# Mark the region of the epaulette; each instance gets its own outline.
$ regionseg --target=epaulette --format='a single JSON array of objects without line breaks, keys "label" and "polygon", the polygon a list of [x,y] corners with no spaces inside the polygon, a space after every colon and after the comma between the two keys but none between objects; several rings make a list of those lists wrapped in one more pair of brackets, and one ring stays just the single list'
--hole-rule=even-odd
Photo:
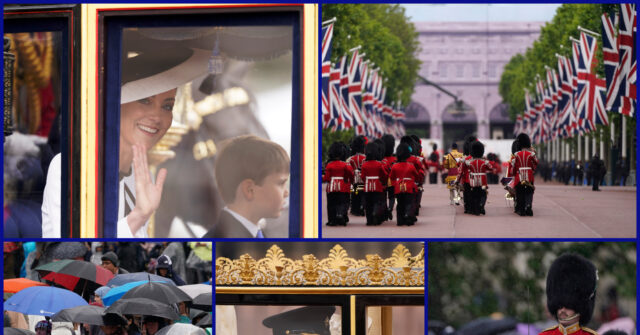
[{"label": "epaulette", "polygon": [[549,332],[554,330],[558,328],[559,326],[560,325],[555,325],[555,326],[548,328],[542,331],[540,334],[544,334],[545,332]]},{"label": "epaulette", "polygon": [[589,333],[594,335],[598,335],[599,334],[595,331],[589,328],[585,327],[581,327],[582,330]]}]

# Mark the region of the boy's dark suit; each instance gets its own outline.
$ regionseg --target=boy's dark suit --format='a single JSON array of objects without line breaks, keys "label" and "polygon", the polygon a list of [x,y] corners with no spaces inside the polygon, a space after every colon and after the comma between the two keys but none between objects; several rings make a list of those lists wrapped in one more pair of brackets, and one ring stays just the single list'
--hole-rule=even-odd
[{"label": "boy's dark suit", "polygon": [[217,223],[201,238],[254,238],[248,230],[244,226],[241,222],[236,219],[227,211],[223,210],[220,214]]}]

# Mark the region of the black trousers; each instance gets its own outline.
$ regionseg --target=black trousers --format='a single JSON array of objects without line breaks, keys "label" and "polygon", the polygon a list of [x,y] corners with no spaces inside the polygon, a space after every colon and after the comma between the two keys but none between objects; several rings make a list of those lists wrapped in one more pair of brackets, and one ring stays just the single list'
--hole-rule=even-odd
[{"label": "black trousers", "polygon": [[367,225],[378,225],[382,223],[386,217],[386,213],[385,194],[382,192],[365,192],[365,213],[366,217]]},{"label": "black trousers", "polygon": [[437,184],[437,173],[429,173],[429,183],[432,184]]},{"label": "black trousers", "polygon": [[517,201],[515,203],[515,212],[519,212],[523,211],[528,208],[532,208],[532,204],[534,189],[529,186],[519,184],[515,186],[516,196]]},{"label": "black trousers", "polygon": [[471,200],[470,199],[470,191],[471,189],[470,184],[466,183],[464,183],[463,186],[463,193],[464,211],[466,212],[470,212],[470,204]]},{"label": "black trousers", "polygon": [[362,191],[359,191],[351,193],[351,212],[353,215],[362,216],[364,215],[364,192]]},{"label": "black trousers", "polygon": [[471,187],[469,191],[469,209],[471,214],[479,215],[483,211],[486,202],[487,194],[486,190],[482,189],[482,187]]},{"label": "black trousers", "polygon": [[413,211],[413,206],[415,199],[416,195],[411,193],[396,193],[397,205],[397,211],[396,215],[397,225],[412,225],[414,221],[415,215]]},{"label": "black trousers", "polygon": [[395,200],[394,187],[387,187],[386,189],[387,199],[388,207],[387,205],[387,210],[390,212],[392,212],[394,208],[395,202]]},{"label": "black trousers", "polygon": [[346,225],[348,217],[349,199],[349,193],[345,192],[327,192],[327,201],[328,223],[338,225]]},{"label": "black trousers", "polygon": [[599,186],[601,182],[601,178],[594,176],[593,179],[592,190],[595,191],[599,190]]}]

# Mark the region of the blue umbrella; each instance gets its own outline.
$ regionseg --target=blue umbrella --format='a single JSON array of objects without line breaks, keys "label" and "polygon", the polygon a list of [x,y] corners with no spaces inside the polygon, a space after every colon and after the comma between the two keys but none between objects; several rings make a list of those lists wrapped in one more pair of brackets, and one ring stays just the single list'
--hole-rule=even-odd
[{"label": "blue umbrella", "polygon": [[[147,280],[142,281],[131,282],[115,287],[109,290],[102,298],[103,303],[105,306],[109,306],[122,297],[126,293],[131,289],[138,286],[150,282]],[[167,283],[167,281],[151,281],[154,282],[158,282]]]},{"label": "blue umbrella", "polygon": [[167,281],[168,284],[175,286],[174,282],[164,277],[144,272],[138,272],[134,273],[123,274],[117,275],[108,282],[106,286],[111,287],[111,288],[123,285],[127,283],[139,281]]},{"label": "blue umbrella", "polygon": [[51,316],[63,309],[65,309],[88,304],[81,296],[69,290],[47,286],[36,286],[22,290],[15,294],[4,302],[4,310],[14,311],[25,314]]}]

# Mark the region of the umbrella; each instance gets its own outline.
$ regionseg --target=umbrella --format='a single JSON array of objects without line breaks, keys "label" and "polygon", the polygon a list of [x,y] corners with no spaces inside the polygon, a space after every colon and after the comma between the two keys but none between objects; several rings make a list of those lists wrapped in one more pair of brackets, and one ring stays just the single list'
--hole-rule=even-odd
[{"label": "umbrella", "polygon": [[[144,284],[148,283],[148,281],[135,281],[137,282],[132,282],[110,289],[102,298],[103,303],[105,306],[109,306],[122,297],[126,293],[133,288],[138,286]],[[166,282],[167,281],[161,281]]]},{"label": "umbrella", "polygon": [[83,323],[93,325],[104,325],[103,321],[102,316],[104,312],[105,308],[103,307],[91,305],[85,305],[61,310],[52,317],[52,321],[57,322],[61,321],[68,322]]},{"label": "umbrella", "polygon": [[194,298],[199,295],[203,293],[211,293],[212,291],[212,287],[211,285],[199,284],[194,284],[192,285],[187,285],[179,286],[178,288],[185,292],[187,294],[192,298]]},{"label": "umbrella", "polygon": [[191,301],[192,298],[175,286],[166,283],[152,282],[149,282],[135,287],[131,289],[125,294],[122,297],[122,299],[137,298],[148,298],[167,304],[172,304],[185,301]]},{"label": "umbrella", "polygon": [[157,332],[156,335],[208,335],[203,329],[193,325],[181,323],[176,323],[171,325],[164,327]]},{"label": "umbrella", "polygon": [[210,293],[204,293],[199,295],[193,299],[192,304],[192,308],[195,308],[207,311],[212,311],[212,292],[208,292]]},{"label": "umbrella", "polygon": [[113,273],[95,264],[90,262],[66,259],[65,259],[39,266],[36,269],[41,275],[43,279],[52,281],[77,293],[92,292],[101,286],[106,284],[110,279],[114,277]]},{"label": "umbrella", "polygon": [[4,309],[19,312],[25,314],[39,315],[46,316],[51,316],[61,310],[87,304],[87,302],[75,293],[65,289],[47,286],[35,286],[20,291],[4,302]]},{"label": "umbrella", "polygon": [[3,334],[8,335],[35,335],[35,333],[33,331],[22,329],[6,327],[4,327]]},{"label": "umbrella", "polygon": [[199,321],[198,321],[196,325],[200,327],[211,327],[212,325],[212,314],[210,313],[206,313],[208,314],[204,317]]},{"label": "umbrella", "polygon": [[173,320],[179,319],[180,317],[174,309],[170,305],[146,298],[133,298],[127,299],[123,298],[118,300],[105,310],[105,313],[113,313],[121,315],[131,314],[134,315],[147,315],[156,316]]},{"label": "umbrella", "polygon": [[516,329],[517,323],[513,318],[493,319],[484,317],[473,320],[460,328],[456,334],[463,335],[495,335],[507,331]]},{"label": "umbrella", "polygon": [[15,293],[20,291],[23,289],[34,286],[49,286],[45,283],[31,280],[24,278],[16,278],[14,279],[8,279],[4,280],[4,292],[11,293]]},{"label": "umbrella", "polygon": [[[167,281],[167,278],[153,274],[148,273],[144,272],[137,272],[135,273],[121,274],[117,275],[110,280],[106,285],[107,286],[112,288],[118,286],[131,282],[140,281]],[[168,284],[176,286],[173,282],[169,279]]]}]

